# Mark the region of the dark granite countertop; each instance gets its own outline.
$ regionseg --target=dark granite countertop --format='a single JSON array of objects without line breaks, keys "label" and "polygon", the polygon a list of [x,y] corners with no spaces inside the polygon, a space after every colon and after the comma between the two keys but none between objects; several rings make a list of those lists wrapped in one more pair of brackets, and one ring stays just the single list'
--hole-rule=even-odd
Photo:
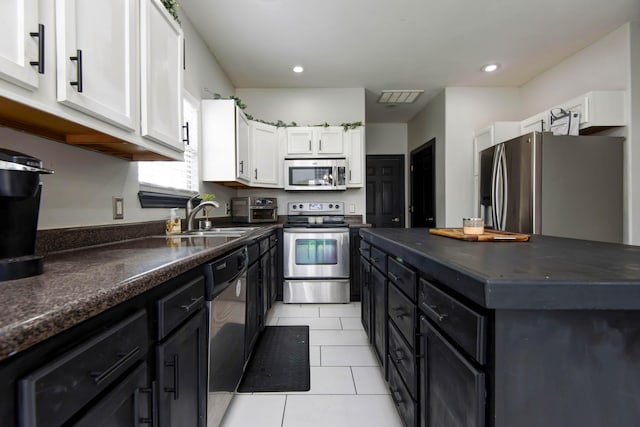
[{"label": "dark granite countertop", "polygon": [[640,309],[640,247],[636,246],[533,235],[529,242],[468,242],[429,234],[428,229],[373,229],[361,229],[360,234],[368,241],[420,270],[425,278],[437,281],[486,308],[501,309]]},{"label": "dark granite countertop", "polygon": [[216,237],[183,237],[151,236],[96,246],[53,253],[46,256],[43,275],[0,283],[0,360],[4,359],[125,301],[185,272],[249,242],[281,226],[276,223],[262,226],[240,238]]}]

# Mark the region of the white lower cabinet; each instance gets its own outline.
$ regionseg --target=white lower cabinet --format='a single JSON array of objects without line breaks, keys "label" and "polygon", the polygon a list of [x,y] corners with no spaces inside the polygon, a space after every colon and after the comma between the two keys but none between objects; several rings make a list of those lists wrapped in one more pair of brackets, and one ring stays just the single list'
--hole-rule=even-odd
[{"label": "white lower cabinet", "polygon": [[56,10],[57,100],[65,105],[101,119],[122,128],[133,131],[138,128],[137,80],[136,76],[138,52],[137,34],[137,2],[128,0],[95,1],[91,0],[56,0]]},{"label": "white lower cabinet", "polygon": [[141,132],[142,136],[176,149],[180,151],[184,151],[184,145],[182,133],[182,96],[183,42],[182,31],[176,21],[168,13],[159,0],[141,0],[140,33],[141,41],[140,45],[141,71]]}]

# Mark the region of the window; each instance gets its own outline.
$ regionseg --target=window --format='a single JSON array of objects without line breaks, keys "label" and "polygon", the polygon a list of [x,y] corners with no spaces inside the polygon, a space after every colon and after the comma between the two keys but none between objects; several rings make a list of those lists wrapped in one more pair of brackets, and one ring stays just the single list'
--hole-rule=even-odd
[{"label": "window", "polygon": [[155,161],[139,162],[138,178],[140,185],[139,197],[142,207],[184,207],[185,202],[190,196],[199,192],[198,154],[199,142],[199,103],[191,94],[185,93],[183,100],[183,120],[185,124],[184,136],[188,141],[185,147],[184,161]]}]

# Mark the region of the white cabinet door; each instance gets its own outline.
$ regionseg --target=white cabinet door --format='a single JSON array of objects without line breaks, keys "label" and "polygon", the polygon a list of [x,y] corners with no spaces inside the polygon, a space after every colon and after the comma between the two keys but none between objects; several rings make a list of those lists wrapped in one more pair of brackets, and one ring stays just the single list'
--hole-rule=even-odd
[{"label": "white cabinet door", "polygon": [[249,123],[245,116],[240,109],[236,107],[236,121],[235,125],[236,137],[236,178],[240,181],[249,183],[251,179],[250,170],[251,168],[249,152]]},{"label": "white cabinet door", "polygon": [[[2,0],[0,16],[0,78],[31,90],[37,89],[39,85],[38,72],[38,62],[45,59],[39,57],[44,54],[44,46],[39,50],[40,42],[44,43],[44,25],[39,31],[37,0]],[[32,66],[32,62],[37,63]]]},{"label": "white cabinet door", "polygon": [[278,146],[277,127],[259,122],[250,121],[250,142],[252,175],[251,180],[251,185],[259,185],[276,187],[278,184],[279,171],[282,167]]},{"label": "white cabinet door", "polygon": [[328,127],[326,128],[320,128],[316,129],[316,153],[320,155],[335,155],[344,156],[345,154],[344,139],[344,131],[342,127]]},{"label": "white cabinet door", "polygon": [[287,129],[287,155],[309,155],[313,154],[313,149],[314,129],[310,127],[291,127]]},{"label": "white cabinet door", "polygon": [[348,173],[348,187],[353,188],[363,187],[364,183],[364,165],[365,159],[364,132],[364,127],[359,127],[355,129],[349,129],[345,134],[345,144],[348,152],[347,156],[349,172]]},{"label": "white cabinet door", "polygon": [[141,24],[140,28],[141,46],[141,135],[180,151],[184,150],[182,132],[182,71],[183,51],[182,31],[174,18],[170,16],[159,0],[141,0]]},{"label": "white cabinet door", "polygon": [[137,112],[137,89],[136,78],[138,50],[137,45],[137,2],[132,0],[112,0],[106,1],[84,0],[56,0],[57,100],[63,104],[128,130],[136,130]]}]

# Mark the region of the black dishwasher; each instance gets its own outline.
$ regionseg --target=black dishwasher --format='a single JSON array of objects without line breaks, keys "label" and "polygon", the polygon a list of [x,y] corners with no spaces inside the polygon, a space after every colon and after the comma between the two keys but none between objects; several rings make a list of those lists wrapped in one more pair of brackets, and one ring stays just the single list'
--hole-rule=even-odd
[{"label": "black dishwasher", "polygon": [[222,419],[242,376],[244,368],[246,299],[247,283],[246,276],[248,260],[247,249],[243,247],[222,257],[207,265],[205,269],[206,281],[206,296],[209,315],[209,376],[208,399],[208,427],[217,426]]}]

